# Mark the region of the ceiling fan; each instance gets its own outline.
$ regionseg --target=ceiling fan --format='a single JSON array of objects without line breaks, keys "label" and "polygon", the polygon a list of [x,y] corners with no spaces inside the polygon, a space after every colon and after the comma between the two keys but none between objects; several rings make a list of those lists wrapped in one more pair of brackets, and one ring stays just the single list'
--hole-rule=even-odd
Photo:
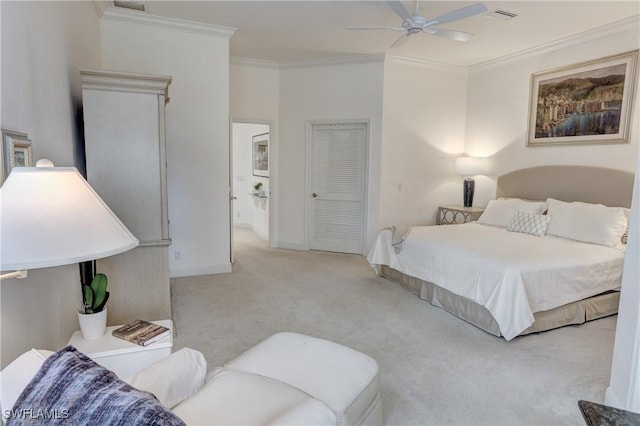
[{"label": "ceiling fan", "polygon": [[410,13],[401,0],[388,0],[387,2],[394,12],[403,19],[401,27],[345,27],[349,30],[375,30],[382,29],[403,32],[405,33],[390,46],[394,47],[404,42],[409,36],[420,33],[425,33],[447,38],[458,41],[467,41],[474,35],[470,33],[442,28],[436,28],[438,25],[452,22],[463,19],[486,12],[487,8],[482,3],[478,3],[451,11],[435,18],[426,18],[421,15],[419,9],[419,0],[416,0],[413,14]]}]

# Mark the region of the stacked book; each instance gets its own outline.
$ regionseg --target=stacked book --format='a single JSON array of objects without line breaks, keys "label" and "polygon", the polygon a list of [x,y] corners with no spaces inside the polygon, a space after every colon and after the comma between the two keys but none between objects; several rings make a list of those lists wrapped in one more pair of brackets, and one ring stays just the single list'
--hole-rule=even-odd
[{"label": "stacked book", "polygon": [[142,346],[146,346],[158,341],[168,336],[170,332],[169,328],[156,324],[142,320],[136,320],[113,330],[112,335],[138,345]]}]

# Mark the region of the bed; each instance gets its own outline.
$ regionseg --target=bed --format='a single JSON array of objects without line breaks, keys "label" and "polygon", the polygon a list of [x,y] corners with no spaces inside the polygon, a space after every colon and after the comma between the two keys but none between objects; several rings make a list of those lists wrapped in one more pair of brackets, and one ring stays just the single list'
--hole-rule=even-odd
[{"label": "bed", "polygon": [[543,166],[511,172],[498,178],[496,195],[478,221],[460,225],[413,227],[401,240],[391,227],[380,232],[368,257],[369,262],[381,276],[398,283],[419,297],[494,335],[510,340],[518,336],[597,319],[617,313],[624,255],[625,232],[633,188],[633,174],[625,171],[585,166]]}]

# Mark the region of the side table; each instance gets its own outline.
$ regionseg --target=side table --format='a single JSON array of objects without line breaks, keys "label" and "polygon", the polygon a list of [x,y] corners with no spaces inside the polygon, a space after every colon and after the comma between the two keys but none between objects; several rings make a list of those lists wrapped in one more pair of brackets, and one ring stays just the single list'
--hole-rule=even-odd
[{"label": "side table", "polygon": [[438,207],[438,211],[437,224],[440,225],[461,224],[477,220],[484,211],[482,208],[447,205]]},{"label": "side table", "polygon": [[587,426],[632,426],[640,424],[640,414],[612,407],[583,400],[579,400],[578,405]]},{"label": "side table", "polygon": [[105,335],[97,339],[91,340],[85,340],[79,330],[72,335],[68,343],[76,348],[99,364],[112,371],[122,378],[131,376],[140,370],[170,355],[172,351],[173,341],[173,326],[171,320],[151,321],[169,328],[170,332],[168,336],[147,346],[141,346],[113,336],[111,332],[121,325],[107,327]]}]

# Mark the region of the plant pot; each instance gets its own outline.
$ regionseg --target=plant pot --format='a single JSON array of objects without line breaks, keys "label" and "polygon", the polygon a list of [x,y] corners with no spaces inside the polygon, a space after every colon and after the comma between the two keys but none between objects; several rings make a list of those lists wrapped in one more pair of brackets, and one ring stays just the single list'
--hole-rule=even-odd
[{"label": "plant pot", "polygon": [[89,314],[85,314],[78,312],[78,318],[81,331],[84,339],[89,340],[97,339],[103,336],[106,330],[107,314],[107,308],[105,307],[101,312]]}]

